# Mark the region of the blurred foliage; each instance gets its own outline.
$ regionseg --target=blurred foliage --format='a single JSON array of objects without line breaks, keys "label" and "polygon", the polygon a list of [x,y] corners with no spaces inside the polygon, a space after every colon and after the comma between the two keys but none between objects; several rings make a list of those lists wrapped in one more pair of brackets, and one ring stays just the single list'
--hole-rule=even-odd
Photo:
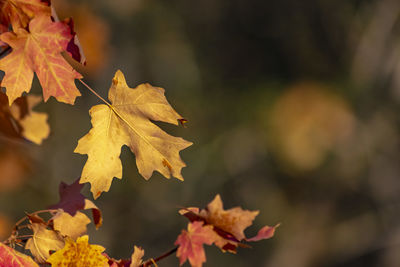
[{"label": "blurred foliage", "polygon": [[[165,179],[156,173],[148,182],[138,175],[133,155],[127,149],[123,149],[124,178],[113,182],[111,189],[96,202],[103,211],[105,225],[97,231],[90,230],[91,242],[107,247],[109,255],[128,258],[135,244],[144,247],[147,256],[154,257],[168,250],[186,223],[177,213],[178,208],[184,206],[204,206],[219,192],[227,208],[238,206],[252,210],[260,210],[256,229],[265,224],[282,223],[273,239],[255,244],[252,250],[240,250],[237,255],[223,254],[213,248],[207,249],[207,266],[319,266],[344,267],[371,266],[396,267],[400,265],[400,218],[399,214],[400,194],[400,151],[399,147],[400,77],[400,2],[396,0],[355,0],[345,1],[325,0],[297,1],[292,0],[270,1],[211,0],[195,1],[173,0],[100,0],[68,1],[54,0],[61,15],[75,18],[76,29],[87,55],[89,65],[84,79],[105,97],[116,68],[123,70],[131,88],[144,81],[165,88],[167,97],[176,110],[189,120],[187,129],[160,124],[165,129],[195,143],[180,154],[188,166],[183,170],[184,182]],[[57,189],[60,181],[71,183],[80,175],[86,157],[72,153],[78,141],[90,128],[89,107],[99,101],[82,87],[82,95],[74,107],[51,101],[38,108],[49,113],[52,135],[42,146],[13,144],[24,152],[23,166],[29,166],[29,172],[12,173],[18,161],[4,163],[0,154],[0,167],[10,163],[8,172],[13,178],[30,172],[23,185],[0,194],[1,213],[11,222],[23,216],[23,212],[42,209],[58,201]],[[177,266],[178,259],[171,257],[162,262],[159,266]],[[1,216],[0,233],[4,229]],[[8,153],[3,144],[2,153]]]}]

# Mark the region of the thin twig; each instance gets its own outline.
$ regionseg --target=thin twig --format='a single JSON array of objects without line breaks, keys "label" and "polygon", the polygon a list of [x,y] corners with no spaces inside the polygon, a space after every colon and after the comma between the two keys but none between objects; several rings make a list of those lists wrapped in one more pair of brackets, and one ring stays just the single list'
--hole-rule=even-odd
[{"label": "thin twig", "polygon": [[171,255],[177,251],[178,247],[179,246],[175,247],[169,251],[154,259],[151,259],[147,261],[138,267],[145,267],[153,265],[154,263],[159,261]]}]

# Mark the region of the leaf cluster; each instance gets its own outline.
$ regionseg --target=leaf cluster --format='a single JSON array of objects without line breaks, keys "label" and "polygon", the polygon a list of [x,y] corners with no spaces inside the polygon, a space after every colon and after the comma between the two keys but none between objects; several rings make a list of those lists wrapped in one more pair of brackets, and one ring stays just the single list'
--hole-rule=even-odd
[{"label": "leaf cluster", "polygon": [[[219,194],[205,209],[193,208],[183,209],[179,212],[190,220],[187,227],[176,239],[174,249],[154,259],[142,260],[145,251],[136,245],[130,259],[114,259],[106,254],[103,246],[90,244],[86,233],[88,223],[93,222],[98,229],[102,223],[101,211],[94,202],[85,197],[81,192],[84,183],[90,183],[94,199],[110,189],[114,177],[121,179],[123,170],[120,158],[121,147],[125,145],[135,154],[136,162],[140,174],[147,180],[157,171],[167,178],[174,177],[183,181],[181,170],[186,166],[180,157],[179,152],[193,144],[180,137],[171,136],[152,122],[159,121],[177,125],[182,124],[187,121],[175,111],[168,102],[164,94],[165,89],[146,84],[141,84],[134,88],[129,87],[122,72],[118,70],[112,80],[107,101],[83,81],[83,76],[72,67],[64,57],[70,57],[85,65],[85,56],[74,31],[72,19],[59,20],[54,9],[49,1],[35,0],[1,0],[0,5],[0,45],[2,49],[0,61],[0,68],[5,74],[1,84],[5,89],[5,93],[0,93],[0,131],[8,137],[23,139],[39,144],[49,135],[50,128],[47,122],[47,114],[36,112],[31,109],[41,102],[41,97],[28,94],[32,86],[32,79],[36,74],[42,88],[44,103],[52,96],[58,101],[73,105],[76,98],[81,94],[75,83],[77,81],[85,88],[94,94],[103,103],[90,108],[92,127],[88,133],[79,140],[74,152],[88,156],[80,178],[70,185],[60,183],[60,202],[45,210],[29,213],[16,223],[10,237],[0,244],[0,261],[1,265],[24,266],[37,266],[41,264],[51,264],[51,266],[128,266],[132,267],[156,265],[156,262],[176,252],[182,266],[187,259],[192,266],[201,266],[206,260],[203,245],[215,245],[223,251],[236,253],[238,247],[249,247],[246,243],[271,238],[277,226],[264,226],[255,237],[247,238],[244,233],[245,229],[250,226],[259,212],[244,210],[239,207],[224,210]],[[17,248],[25,253],[17,252]],[[92,214],[90,220],[88,212]]]}]

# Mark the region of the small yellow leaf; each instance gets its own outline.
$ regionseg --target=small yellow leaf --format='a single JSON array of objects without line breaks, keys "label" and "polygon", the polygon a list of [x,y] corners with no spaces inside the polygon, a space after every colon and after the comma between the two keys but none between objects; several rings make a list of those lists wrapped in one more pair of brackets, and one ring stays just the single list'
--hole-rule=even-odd
[{"label": "small yellow leaf", "polygon": [[72,239],[67,239],[64,248],[57,251],[50,256],[47,261],[53,267],[73,266],[74,267],[103,267],[107,266],[108,259],[101,253],[106,249],[101,246],[97,245],[92,245],[88,243],[88,237],[87,235],[79,237],[75,243]]}]

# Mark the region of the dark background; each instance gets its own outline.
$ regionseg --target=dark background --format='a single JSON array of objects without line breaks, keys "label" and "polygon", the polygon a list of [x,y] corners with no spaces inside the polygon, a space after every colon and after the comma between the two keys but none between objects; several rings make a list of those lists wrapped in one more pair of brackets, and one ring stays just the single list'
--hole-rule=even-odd
[{"label": "dark background", "polygon": [[[167,98],[179,113],[189,120],[187,129],[159,123],[164,130],[193,142],[193,146],[180,153],[188,167],[183,169],[184,183],[175,179],[167,180],[157,173],[147,182],[137,172],[134,156],[125,146],[122,150],[123,180],[114,180],[109,192],[102,195],[95,203],[103,210],[104,224],[99,230],[90,229],[90,242],[105,246],[109,255],[118,258],[129,258],[134,245],[144,247],[146,258],[155,257],[172,248],[177,236],[188,222],[176,212],[182,206],[205,207],[219,192],[226,208],[237,206],[252,210],[260,210],[260,214],[246,234],[251,237],[263,225],[281,223],[273,239],[253,243],[251,249],[240,249],[237,255],[222,253],[215,247],[206,247],[207,266],[329,267],[366,266],[396,267],[400,265],[400,196],[399,133],[400,85],[400,2],[393,0],[357,1],[317,0],[301,1],[287,0],[273,1],[213,0],[119,0],[67,1],[53,0],[60,17],[73,16],[78,34],[88,59],[87,67],[80,70],[89,84],[105,97],[115,71],[121,68],[131,88],[145,82],[165,88]],[[0,208],[4,225],[11,224],[27,212],[43,209],[58,201],[58,185],[61,180],[71,184],[80,174],[86,157],[72,153],[78,141],[90,128],[89,107],[101,102],[81,85],[82,97],[77,99],[75,106],[61,104],[52,99],[38,108],[49,113],[52,133],[42,146],[16,144],[25,156],[24,183],[0,193]],[[178,258],[171,256],[158,266],[178,266]],[[84,189],[89,197],[89,185]]]}]

